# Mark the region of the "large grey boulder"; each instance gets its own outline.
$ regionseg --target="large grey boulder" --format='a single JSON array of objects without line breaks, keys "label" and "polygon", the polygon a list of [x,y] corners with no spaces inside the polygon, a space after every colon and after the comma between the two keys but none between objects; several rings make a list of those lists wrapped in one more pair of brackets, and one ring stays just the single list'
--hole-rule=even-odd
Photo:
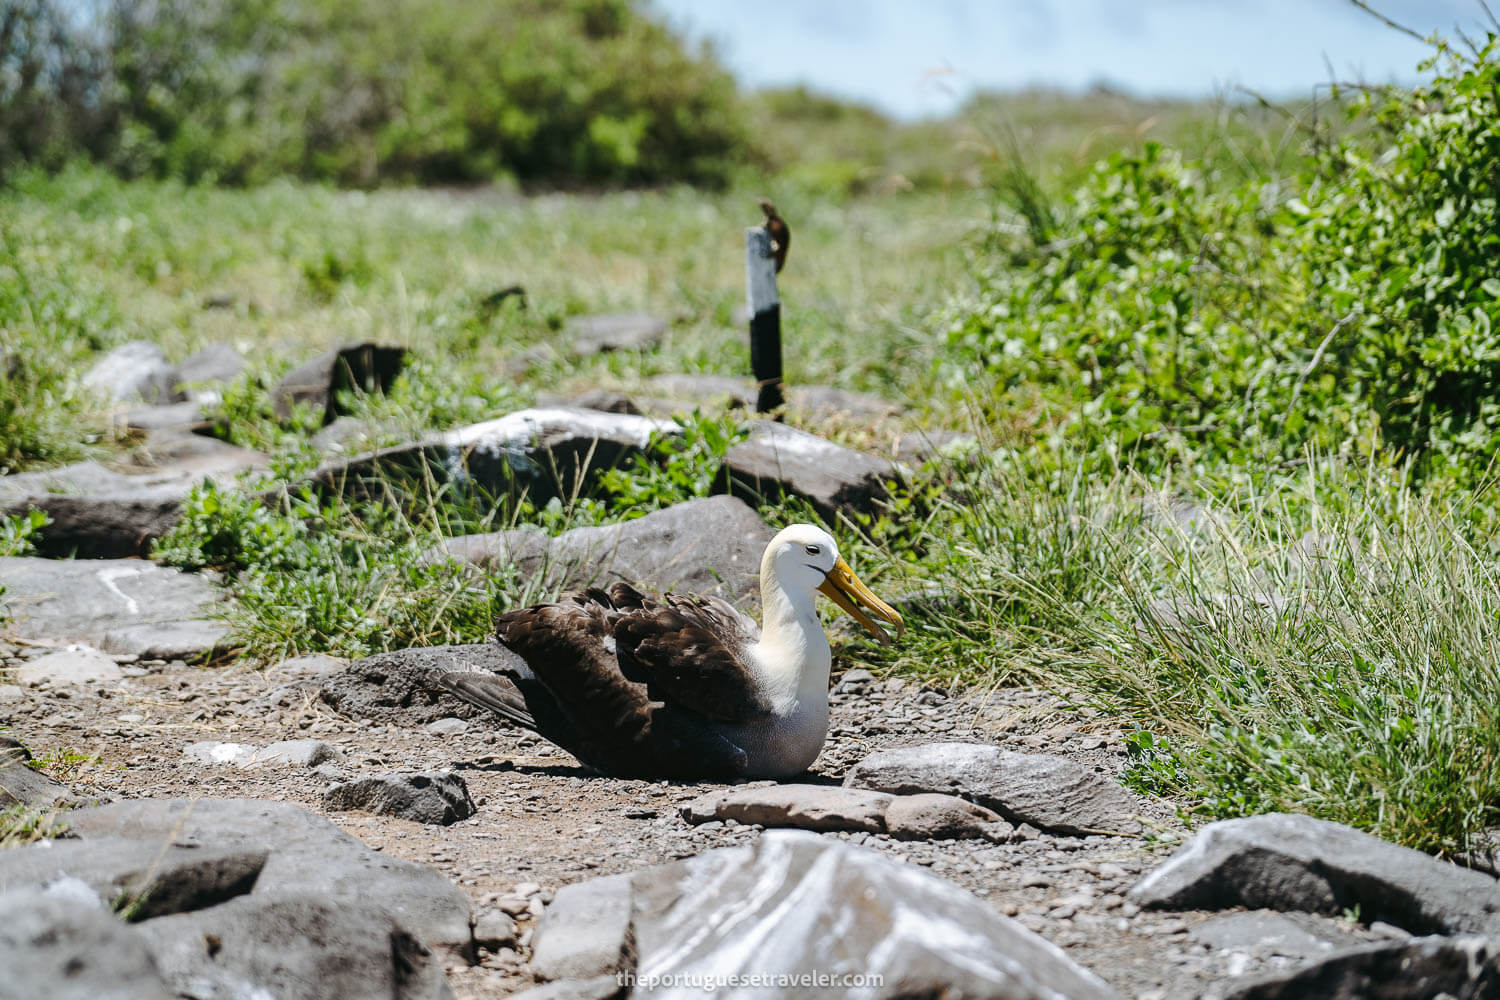
[{"label": "large grey boulder", "polygon": [[289,420],[296,404],[306,404],[321,412],[324,425],[330,423],[343,412],[338,397],[341,392],[356,391],[372,394],[386,392],[403,369],[406,352],[404,348],[367,342],[344,346],[315,357],[284,376],[272,390],[271,397],[276,416],[283,421]]},{"label": "large grey boulder", "polygon": [[364,777],[336,784],[323,794],[323,808],[337,811],[358,810],[405,819],[429,825],[448,825],[473,815],[477,808],[462,777],[450,772],[418,772]]},{"label": "large grey boulder", "polygon": [[987,745],[945,742],[881,751],[862,759],[845,775],[845,787],[873,789],[896,794],[935,793],[955,795],[983,806],[1016,823],[1027,823],[1044,831],[1069,834],[1138,832],[1140,804],[1120,785],[1080,764],[1062,757],[1014,752]]},{"label": "large grey boulder", "polygon": [[191,489],[206,479],[228,484],[242,472],[265,467],[265,455],[209,438],[188,434],[153,435],[127,460],[110,469],[90,461],[51,470],[0,477],[0,513],[13,516],[34,508],[46,512],[51,520],[35,542],[38,553],[53,557],[114,558],[149,555],[151,543],[171,528],[181,516],[182,502]]},{"label": "large grey boulder", "polygon": [[[470,905],[464,893],[436,870],[378,853],[307,810],[288,803],[238,799],[173,800],[132,800],[68,813],[69,831],[78,839],[17,848],[0,853],[0,885],[35,884],[38,877],[48,883],[77,871],[85,882],[108,876],[111,886],[123,873],[140,870],[140,846],[159,854],[167,843],[171,852],[241,854],[263,850],[267,856],[250,893],[252,899],[312,895],[333,905],[379,903],[408,931],[429,946],[472,955]],[[21,883],[18,870],[32,873]]]},{"label": "large grey boulder", "polygon": [[206,654],[225,647],[228,626],[210,619],[222,597],[209,574],[193,574],[135,559],[66,561],[29,557],[0,557],[0,586],[5,587],[5,609],[11,620],[8,627],[23,639],[84,643],[110,652],[152,658],[187,658]]},{"label": "large grey boulder", "polygon": [[1342,951],[1295,970],[1261,977],[1230,992],[1225,1000],[1425,1000],[1447,997],[1456,1000],[1477,1000],[1500,996],[1500,947],[1494,939],[1477,936],[1459,937],[1424,937],[1401,942],[1373,944]]},{"label": "large grey boulder", "polygon": [[667,330],[667,323],[658,317],[645,313],[619,313],[570,318],[564,326],[563,335],[575,355],[586,355],[625,350],[647,350],[658,345]]},{"label": "large grey boulder", "polygon": [[[955,885],[874,852],[800,831],[769,831],[752,846],[717,849],[684,861],[630,875],[631,917],[628,923],[612,918],[604,935],[587,905],[552,906],[543,915],[537,942],[594,935],[585,954],[569,971],[581,986],[603,975],[634,975],[637,986],[676,981],[727,983],[753,976],[787,977],[792,982],[813,982],[810,992],[827,997],[957,996],[1011,1000],[1104,1000],[1118,995],[1054,946]],[[613,913],[621,908],[622,882],[615,876],[605,896]],[[763,995],[746,986],[721,991],[737,996]]]},{"label": "large grey boulder", "polygon": [[113,657],[86,646],[78,646],[46,654],[26,662],[15,669],[14,678],[18,683],[31,686],[64,687],[117,682],[123,678],[123,674]]},{"label": "large grey boulder", "polygon": [[1449,864],[1337,823],[1291,814],[1271,814],[1208,824],[1180,851],[1130,889],[1130,898],[1143,907],[1174,909],[1218,909],[1238,906],[1335,914],[1357,907],[1362,921],[1384,921],[1415,933],[1482,933],[1500,936],[1500,884],[1493,877]]},{"label": "large grey boulder", "polygon": [[319,699],[343,715],[416,728],[449,717],[495,720],[495,715],[445,691],[435,681],[442,674],[461,671],[493,672],[522,663],[516,655],[498,642],[469,645],[413,648],[385,653],[357,660],[338,672],[326,676],[318,692]]},{"label": "large grey boulder", "polygon": [[681,434],[676,423],[627,414],[608,414],[595,410],[556,407],[521,410],[496,419],[442,433],[426,439],[328,463],[315,470],[308,484],[320,490],[352,496],[387,496],[392,488],[421,495],[433,487],[446,488],[481,501],[503,496],[525,496],[538,504],[569,495],[597,472],[611,468],[642,452],[653,436]]},{"label": "large grey boulder", "polygon": [[887,460],[843,447],[812,434],[770,420],[754,424],[749,439],[733,446],[727,453],[716,480],[715,491],[732,494],[753,503],[790,494],[810,502],[823,517],[831,520],[842,514],[872,514],[889,495],[886,483],[903,477],[900,468]]},{"label": "large grey boulder", "polygon": [[183,997],[274,997],[278,1000],[322,1000],[333,997],[380,997],[395,1000],[444,1000],[451,997],[438,956],[397,919],[379,899],[333,901],[313,892],[284,894],[273,897],[244,896],[208,910],[155,919],[139,925],[139,932],[149,946],[165,980]]},{"label": "large grey boulder", "polygon": [[536,529],[513,529],[492,534],[455,537],[444,542],[447,553],[492,571],[514,565],[524,579],[540,581],[544,589],[571,589],[623,581],[651,591],[718,596],[744,606],[758,600],[760,559],[774,533],[748,505],[733,497],[720,496],[688,501],[635,519],[605,526],[576,528],[551,538]]},{"label": "large grey boulder", "polygon": [[146,939],[98,905],[34,889],[17,889],[0,894],[0,998],[59,1000],[170,1000],[178,994],[168,989]]}]

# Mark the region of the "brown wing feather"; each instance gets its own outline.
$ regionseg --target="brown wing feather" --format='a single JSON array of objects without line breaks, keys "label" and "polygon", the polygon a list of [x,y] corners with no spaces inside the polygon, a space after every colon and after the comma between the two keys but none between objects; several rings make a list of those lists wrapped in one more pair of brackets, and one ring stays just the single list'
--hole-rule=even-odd
[{"label": "brown wing feather", "polygon": [[772,711],[747,665],[740,657],[741,646],[754,638],[745,627],[745,620],[726,605],[706,599],[666,597],[656,601],[619,582],[611,587],[607,595],[617,608],[629,609],[615,620],[613,633],[621,672],[630,679],[647,682],[650,694],[719,722],[746,723],[765,717]]},{"label": "brown wing feather", "polygon": [[567,719],[567,739],[557,740],[546,725],[537,728],[593,767],[612,773],[672,776],[734,775],[744,770],[744,752],[708,729],[695,708],[656,688],[654,677],[629,677],[620,669],[626,657],[617,657],[621,622],[649,620],[668,608],[619,583],[608,591],[592,588],[559,602],[512,611],[497,618],[498,638],[525,661],[534,675],[553,695],[556,707]]},{"label": "brown wing feather", "polygon": [[565,603],[541,605],[506,613],[497,620],[497,634],[505,645],[522,657],[558,699],[580,730],[611,732],[628,741],[638,737],[649,725],[650,702],[643,685],[634,684],[621,674],[604,641],[613,632],[609,606],[581,600],[582,594]]}]

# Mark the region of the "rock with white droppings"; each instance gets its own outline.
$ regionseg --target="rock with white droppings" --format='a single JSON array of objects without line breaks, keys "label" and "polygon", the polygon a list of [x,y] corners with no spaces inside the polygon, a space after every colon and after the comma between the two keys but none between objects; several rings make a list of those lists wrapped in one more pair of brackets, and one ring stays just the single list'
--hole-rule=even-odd
[{"label": "rock with white droppings", "polygon": [[1337,823],[1294,814],[1270,814],[1205,825],[1190,842],[1131,889],[1128,897],[1143,907],[1166,909],[1217,909],[1238,906],[1334,914],[1357,907],[1364,920],[1382,920],[1416,933],[1481,933],[1500,935],[1500,884],[1493,877],[1455,866]]},{"label": "rock with white droppings", "polygon": [[29,661],[16,669],[14,675],[21,684],[31,686],[60,687],[117,682],[123,678],[120,667],[111,656],[88,646],[57,651]]},{"label": "rock with white droppings", "polygon": [[615,467],[643,453],[652,436],[681,436],[677,423],[644,417],[565,407],[524,409],[496,419],[450,431],[419,441],[327,463],[314,471],[306,485],[324,492],[353,497],[387,497],[392,488],[426,492],[436,483],[479,497],[525,496],[539,506],[553,498],[570,496],[600,471]]},{"label": "rock with white droppings", "polygon": [[249,763],[256,752],[256,748],[246,744],[218,741],[201,741],[188,744],[183,751],[186,758],[206,764],[242,766]]},{"label": "rock with white droppings", "polygon": [[1133,796],[1121,786],[1081,764],[1065,758],[1038,754],[1024,754],[980,744],[936,743],[877,752],[861,760],[846,774],[845,785],[902,794],[930,792],[960,796],[996,812],[1012,823],[1029,825],[1052,833],[1137,832],[1141,826],[1134,816],[1140,808]]}]

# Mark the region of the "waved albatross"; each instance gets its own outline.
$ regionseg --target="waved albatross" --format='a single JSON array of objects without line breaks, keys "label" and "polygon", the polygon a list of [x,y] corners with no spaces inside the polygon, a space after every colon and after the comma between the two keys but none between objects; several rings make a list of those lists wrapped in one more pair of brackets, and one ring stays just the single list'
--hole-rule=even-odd
[{"label": "waved albatross", "polygon": [[783,777],[803,772],[819,755],[827,734],[830,647],[815,610],[815,592],[822,592],[887,645],[891,639],[870,612],[902,632],[903,619],[856,578],[827,532],[809,524],[795,524],[775,535],[764,552],[760,573],[764,628],[716,597],[646,596],[624,582],[584,591],[562,601],[513,611],[498,617],[497,637],[525,663],[500,672],[450,672],[438,678],[442,687],[545,737],[597,772],[613,775],[650,778]]}]

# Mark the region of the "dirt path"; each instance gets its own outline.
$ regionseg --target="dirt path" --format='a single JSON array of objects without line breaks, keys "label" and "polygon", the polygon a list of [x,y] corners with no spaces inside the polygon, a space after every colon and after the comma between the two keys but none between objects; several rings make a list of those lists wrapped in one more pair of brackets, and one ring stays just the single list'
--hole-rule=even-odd
[{"label": "dirt path", "polygon": [[[176,663],[125,663],[127,679],[112,685],[53,690],[25,689],[0,706],[12,729],[38,757],[55,761],[74,750],[99,759],[97,764],[52,763],[51,771],[62,779],[118,797],[245,797],[286,801],[308,807],[378,850],[437,868],[462,886],[476,904],[500,905],[518,916],[518,947],[484,955],[480,966],[451,966],[448,979],[459,998],[499,997],[533,985],[525,967],[530,927],[557,887],[600,875],[629,871],[755,838],[760,828],[716,823],[690,827],[677,808],[718,785],[611,779],[587,774],[571,757],[525,732],[446,719],[438,728],[464,730],[446,735],[340,717],[309,693],[295,694],[288,682],[311,680],[305,669],[195,668]],[[1236,975],[1284,967],[1288,960],[1236,958],[1193,940],[1192,927],[1214,915],[1141,913],[1123,897],[1129,886],[1174,846],[1135,838],[1047,836],[1000,845],[981,841],[899,842],[880,835],[835,834],[925,868],[982,896],[1058,945],[1129,997],[1201,997]],[[830,741],[808,780],[836,783],[850,764],[876,749],[942,740],[986,741],[1017,750],[1067,755],[1113,775],[1125,764],[1120,734],[1099,721],[1065,710],[1041,691],[1004,690],[983,698],[958,699],[893,680],[869,680],[836,687]],[[446,828],[321,808],[322,791],[341,777],[453,768],[463,777],[480,808],[476,815]],[[339,752],[338,762],[313,769],[266,765],[248,768],[203,763],[183,755],[185,745],[217,739],[256,745],[302,737],[320,738]],[[1339,922],[1308,917],[1304,921],[1314,933],[1337,941],[1362,937]],[[1183,832],[1169,810],[1154,802],[1144,810],[1164,834]],[[6,651],[11,665],[43,650],[14,646]]]}]

